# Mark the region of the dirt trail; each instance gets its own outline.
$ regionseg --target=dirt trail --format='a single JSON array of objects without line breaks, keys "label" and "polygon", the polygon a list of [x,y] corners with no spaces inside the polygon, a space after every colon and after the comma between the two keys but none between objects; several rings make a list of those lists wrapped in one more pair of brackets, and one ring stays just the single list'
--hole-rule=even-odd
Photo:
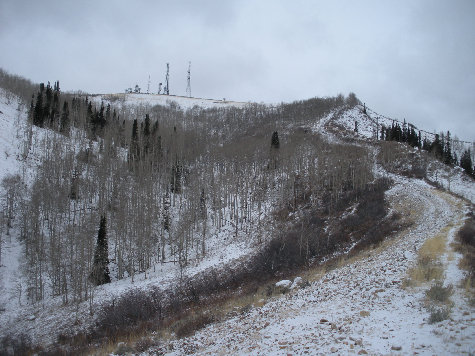
[{"label": "dirt trail", "polygon": [[[447,245],[453,238],[454,234],[462,224],[465,211],[463,202],[447,194],[439,192],[421,181],[399,178],[397,184],[387,194],[392,209],[400,212],[405,218],[414,222],[411,226],[377,248],[343,263],[340,267],[328,272],[305,289],[295,290],[279,298],[274,298],[262,307],[254,308],[246,314],[206,327],[191,337],[170,342],[159,351],[174,354],[190,353],[216,355],[223,354],[251,354],[258,355],[281,354],[367,354],[460,354],[474,351],[475,337],[475,325],[470,308],[458,287],[458,280],[463,276],[456,265],[458,258],[443,257],[447,270],[445,284],[452,283],[456,290],[453,299],[455,304],[450,319],[438,324],[428,324],[429,313],[423,305],[424,292],[429,286],[403,289],[401,283],[407,276],[407,271],[417,260],[417,252],[425,240],[443,231],[448,234]],[[454,252],[446,252],[452,256]]]}]

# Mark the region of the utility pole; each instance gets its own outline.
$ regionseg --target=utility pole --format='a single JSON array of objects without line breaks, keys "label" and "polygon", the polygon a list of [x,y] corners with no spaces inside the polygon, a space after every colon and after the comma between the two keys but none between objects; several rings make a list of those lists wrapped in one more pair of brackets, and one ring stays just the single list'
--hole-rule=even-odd
[{"label": "utility pole", "polygon": [[190,60],[187,75],[187,84],[186,93],[188,97],[191,97],[191,62]]}]

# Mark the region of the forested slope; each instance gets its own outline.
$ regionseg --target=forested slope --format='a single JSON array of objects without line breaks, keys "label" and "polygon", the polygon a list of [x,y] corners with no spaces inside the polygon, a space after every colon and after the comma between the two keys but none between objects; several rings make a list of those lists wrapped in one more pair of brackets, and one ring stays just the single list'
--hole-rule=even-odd
[{"label": "forested slope", "polygon": [[[6,160],[2,164],[2,193],[4,208],[1,221],[2,261],[7,261],[0,271],[4,290],[0,314],[1,334],[19,340],[22,334],[36,346],[48,347],[60,338],[66,344],[78,332],[92,339],[117,337],[126,329],[144,321],[158,325],[200,301],[223,298],[224,291],[238,290],[252,281],[262,283],[342,254],[355,253],[370,244],[377,244],[398,227],[398,216],[389,212],[383,193],[391,186],[391,178],[374,169],[381,164],[397,168],[394,162],[407,160],[405,155],[387,154],[391,139],[419,147],[412,134],[393,125],[380,144],[366,141],[381,138],[365,135],[370,117],[363,111],[355,95],[311,99],[280,105],[222,102],[207,103],[204,107],[192,104],[194,99],[181,99],[177,102],[151,98],[107,95],[92,97],[83,93],[62,93],[59,82],[36,86],[25,80],[2,72],[2,125]],[[156,298],[130,314],[126,307],[133,297],[138,306],[153,291]],[[439,145],[435,140],[428,149],[437,157]],[[353,117],[357,117],[354,129],[346,127]],[[448,157],[445,147],[440,158]],[[378,156],[375,144],[384,157]]]}]

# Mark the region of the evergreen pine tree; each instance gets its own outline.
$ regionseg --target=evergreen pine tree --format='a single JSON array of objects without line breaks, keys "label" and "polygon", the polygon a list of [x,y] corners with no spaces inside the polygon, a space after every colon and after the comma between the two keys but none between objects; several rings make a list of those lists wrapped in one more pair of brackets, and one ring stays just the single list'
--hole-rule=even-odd
[{"label": "evergreen pine tree", "polygon": [[151,132],[150,127],[150,119],[149,114],[146,114],[144,122],[143,133],[143,142],[144,154],[145,156],[148,154],[150,146],[150,136]]},{"label": "evergreen pine tree", "polygon": [[94,258],[92,270],[90,276],[91,281],[96,285],[101,285],[106,283],[110,283],[110,277],[108,263],[109,265],[108,252],[108,246],[106,226],[106,217],[101,215],[100,225],[98,233],[97,242]]},{"label": "evergreen pine tree", "polygon": [[39,127],[43,127],[44,122],[43,117],[43,92],[42,94],[41,88],[39,93],[38,91],[36,102],[34,109],[33,118],[33,123],[34,125]]},{"label": "evergreen pine tree", "polygon": [[52,121],[51,110],[53,102],[53,91],[50,85],[49,81],[46,87],[45,96],[46,100],[43,109],[43,122],[46,120],[50,120],[45,122],[48,122],[46,123],[51,125]]},{"label": "evergreen pine tree", "polygon": [[170,197],[168,189],[163,197],[163,209],[162,211],[163,217],[162,224],[163,222],[163,227],[165,231],[169,231],[170,227]]},{"label": "evergreen pine tree", "polygon": [[50,122],[51,127],[55,129],[58,129],[58,121],[60,114],[59,115],[60,107],[60,99],[59,86],[59,82],[55,82],[54,86],[53,97],[52,105],[51,109]]},{"label": "evergreen pine tree", "polygon": [[136,118],[133,123],[132,134],[130,147],[129,152],[129,162],[135,162],[139,159],[140,155],[140,149],[138,139],[138,123]]},{"label": "evergreen pine tree", "polygon": [[443,156],[443,160],[445,164],[451,164],[453,163],[453,159],[451,147],[451,142],[450,133],[448,130],[446,135],[445,140]]},{"label": "evergreen pine tree", "polygon": [[62,110],[60,126],[60,132],[64,134],[70,133],[69,132],[70,125],[69,116],[69,106],[67,101],[64,101]]},{"label": "evergreen pine tree", "polygon": [[278,136],[278,132],[276,131],[274,131],[272,135],[271,142],[271,147],[275,148],[279,148],[280,146],[279,138]]},{"label": "evergreen pine tree", "polygon": [[430,150],[435,156],[436,158],[441,159],[443,158],[444,150],[444,148],[442,143],[438,134],[437,135],[436,133],[435,138],[431,145]]},{"label": "evergreen pine tree", "polygon": [[468,175],[473,175],[473,167],[471,158],[471,154],[470,149],[466,150],[465,150],[461,157],[460,162],[461,169],[462,167]]}]

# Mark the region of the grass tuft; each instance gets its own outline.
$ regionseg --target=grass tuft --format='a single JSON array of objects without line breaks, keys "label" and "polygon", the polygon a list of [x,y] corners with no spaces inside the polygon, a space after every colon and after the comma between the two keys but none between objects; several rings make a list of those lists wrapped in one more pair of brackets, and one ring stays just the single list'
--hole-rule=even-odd
[{"label": "grass tuft", "polygon": [[428,282],[434,280],[441,280],[444,274],[444,270],[442,265],[437,259],[435,260],[430,257],[426,256],[420,256],[417,261],[417,265],[409,271],[409,277],[411,282],[407,285],[416,285],[424,282]]}]

